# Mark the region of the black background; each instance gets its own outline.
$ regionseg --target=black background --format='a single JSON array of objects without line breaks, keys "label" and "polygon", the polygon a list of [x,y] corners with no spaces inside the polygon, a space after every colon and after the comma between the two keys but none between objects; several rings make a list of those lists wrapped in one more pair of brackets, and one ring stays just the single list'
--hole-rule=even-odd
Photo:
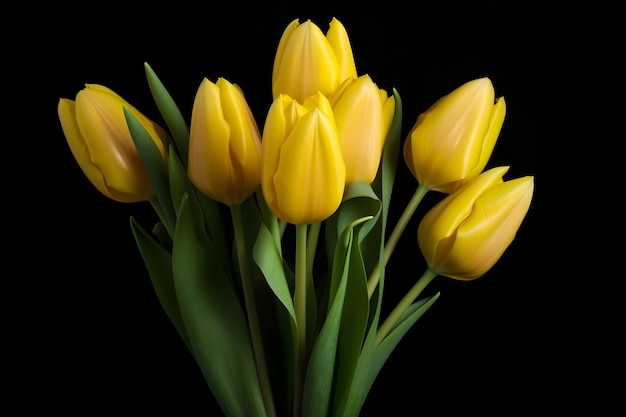
[{"label": "black background", "polygon": [[[241,3],[184,5],[179,2],[154,3],[146,8],[110,3],[70,10],[57,7],[38,9],[38,19],[23,11],[18,43],[9,45],[9,71],[15,71],[9,92],[16,87],[19,110],[14,116],[25,135],[11,135],[18,155],[31,155],[9,170],[11,191],[9,229],[18,231],[9,254],[19,265],[10,282],[20,286],[7,301],[20,300],[12,310],[18,371],[13,384],[23,409],[57,411],[69,415],[92,415],[98,412],[161,412],[172,415],[221,415],[199,371],[158,304],[129,228],[130,215],[149,225],[155,218],[148,204],[120,204],[107,199],[91,186],[71,156],[56,115],[59,97],[72,98],[87,82],[109,86],[154,120],[161,120],[145,80],[143,62],[149,62],[189,120],[194,95],[203,77],[213,81],[222,76],[241,86],[260,125],[271,102],[271,71],[276,46],[286,25],[295,18],[313,20],[325,32],[333,15],[343,23],[351,39],[358,74],[368,73],[381,88],[398,90],[404,103],[403,137],[418,115],[436,100],[470,79],[488,76],[507,103],[507,116],[489,166],[510,165],[506,178],[535,175],[535,198],[515,241],[492,270],[477,281],[461,282],[438,277],[425,292],[441,291],[441,297],[396,348],[373,387],[361,415],[418,415],[420,409],[470,413],[491,412],[502,415],[562,404],[553,388],[573,373],[562,356],[559,341],[569,329],[563,319],[566,313],[556,306],[567,297],[548,251],[555,244],[545,227],[558,228],[561,222],[553,215],[562,160],[560,154],[568,112],[569,78],[568,14],[556,7],[507,6],[506,11],[490,5],[440,6],[386,2],[370,6],[342,7],[318,4],[291,6],[268,2],[256,7]],[[425,269],[415,238],[416,220],[409,225],[388,267],[385,312]],[[398,215],[414,191],[416,182],[401,160],[391,209]],[[417,213],[429,207],[438,197],[429,193]]]}]

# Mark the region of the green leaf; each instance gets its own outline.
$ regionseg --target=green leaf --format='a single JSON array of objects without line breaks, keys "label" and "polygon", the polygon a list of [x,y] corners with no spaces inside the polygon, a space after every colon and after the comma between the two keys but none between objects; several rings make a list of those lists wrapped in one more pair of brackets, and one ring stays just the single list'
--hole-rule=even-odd
[{"label": "green leaf", "polygon": [[438,291],[435,295],[418,300],[409,307],[400,318],[397,324],[394,328],[380,343],[375,349],[370,371],[370,378],[369,385],[371,386],[379,372],[393,350],[406,333],[415,323],[434,303],[439,297],[440,293]]},{"label": "green leaf", "polygon": [[380,198],[383,204],[383,224],[386,224],[388,211],[390,202],[398,164],[401,144],[402,112],[402,101],[398,92],[395,88],[393,89],[395,104],[395,112],[385,142],[381,162],[377,176],[372,184],[375,191]]},{"label": "green leaf", "polygon": [[189,131],[188,127],[179,109],[169,93],[148,63],[144,63],[144,67],[147,79],[153,98],[171,133],[175,144],[184,167],[186,168],[188,163]]},{"label": "green leaf", "polygon": [[210,198],[198,190],[197,188],[193,187],[194,193],[189,195],[194,195],[199,203],[204,214],[205,224],[205,231],[219,254],[225,268],[232,274],[232,249],[233,235],[230,218],[228,218],[229,214],[226,205]]},{"label": "green leaf", "polygon": [[276,246],[282,254],[281,245],[281,234],[277,217],[273,214],[268,205],[263,195],[260,186],[255,193],[257,203],[264,222],[269,231],[270,231],[276,242]]},{"label": "green leaf", "polygon": [[154,289],[158,299],[167,316],[170,320],[189,349],[191,350],[187,333],[184,326],[177,299],[173,280],[172,261],[171,253],[165,249],[143,228],[138,223],[135,219],[131,217],[130,222],[131,228],[141,255],[145,264]]},{"label": "green leaf", "polygon": [[258,235],[253,250],[253,257],[255,262],[263,273],[268,284],[276,296],[288,312],[295,327],[296,324],[296,317],[291,292],[288,283],[284,268],[284,261],[278,247],[276,246],[274,237],[264,223],[260,225]]},{"label": "green leaf", "polygon": [[178,155],[174,152],[172,147],[170,147],[168,168],[169,168],[170,191],[172,203],[177,215],[179,211],[181,203],[185,194],[192,194],[195,192],[194,188],[189,179],[187,172]]},{"label": "green leaf", "polygon": [[226,415],[234,417],[266,416],[245,314],[239,298],[215,248],[204,232],[204,217],[198,202],[191,195],[183,198],[180,209],[179,222],[175,235],[172,256],[175,287],[183,320],[195,357],[212,392]]},{"label": "green leaf", "polygon": [[[342,203],[336,211],[330,218],[326,220],[325,239],[326,248],[329,259],[332,259],[338,238],[351,223],[357,219],[368,216],[373,218],[362,227],[362,231],[359,234],[359,243],[362,243],[364,238],[375,224],[380,215],[381,207],[381,202],[370,185],[363,182],[356,182],[346,186]],[[373,263],[376,263],[382,242],[379,240],[374,241],[375,247]],[[369,252],[373,252],[368,249],[368,256],[372,256]]]},{"label": "green leaf", "polygon": [[[338,345],[338,358],[335,367],[335,385],[333,391],[333,409],[340,407],[347,399],[356,370],[367,328],[370,304],[367,286],[367,278],[360,246],[353,243],[350,254],[348,278],[340,329]],[[355,234],[360,234],[367,225],[373,223],[372,219],[360,229],[355,230]],[[355,235],[355,241],[360,240]]]},{"label": "green leaf", "polygon": [[330,407],[331,397],[335,367],[335,360],[337,353],[337,346],[348,279],[350,271],[350,255],[354,241],[354,227],[372,218],[364,217],[355,221],[345,229],[340,238],[336,248],[336,256],[337,261],[333,263],[333,279],[339,282],[337,290],[330,300],[330,309],[313,347],[310,357],[305,378],[302,408],[302,417],[309,417],[326,416]]},{"label": "green leaf", "polygon": [[[351,386],[349,392],[345,394],[341,401],[335,401],[332,417],[358,417],[362,406],[371,387],[367,385],[370,379],[370,365],[372,361],[376,331],[375,326],[370,326],[369,330],[360,355],[358,359]],[[380,312],[380,308],[376,308],[373,313],[375,317],[374,323],[377,323]],[[375,297],[379,298],[376,293],[373,298]]]},{"label": "green leaf", "polygon": [[[266,277],[254,258],[255,254],[254,247],[258,245],[270,244],[271,242],[259,243],[259,239],[265,240],[267,230],[256,195],[252,195],[240,205],[246,243],[246,255],[248,259],[250,274],[256,306],[257,316],[262,335],[266,366],[269,374],[271,390],[274,398],[279,400],[274,403],[278,415],[289,415],[292,405],[296,333],[294,310],[285,307],[283,303],[287,300],[291,303],[288,284],[284,269],[276,274],[272,272]],[[280,260],[277,252],[267,258],[268,254],[260,255],[262,262],[272,263]],[[270,267],[264,263],[266,270],[274,268],[276,264]],[[269,286],[270,282],[281,288]],[[266,230],[260,233],[260,227]],[[275,291],[281,294],[280,298]],[[274,251],[274,247],[268,250]]]},{"label": "green leaf", "polygon": [[125,105],[123,109],[131,137],[145,167],[149,177],[155,190],[156,196],[163,211],[166,220],[168,224],[168,229],[174,232],[176,224],[176,214],[171,200],[168,167],[157,146],[150,135],[143,126],[128,108]]},{"label": "green leaf", "polygon": [[[361,409],[370,390],[375,380],[386,361],[399,342],[406,333],[425,312],[429,309],[439,296],[439,292],[433,296],[419,300],[411,305],[399,320],[398,324],[394,329],[377,347],[374,347],[376,331],[376,328],[370,328],[366,341],[364,344],[352,385],[349,395],[344,407],[338,410],[333,416],[350,417],[358,417]],[[378,323],[378,311],[376,321]]]},{"label": "green leaf", "polygon": [[[384,262],[377,253],[379,245],[383,245],[386,238],[389,207],[395,179],[400,154],[401,142],[402,112],[402,101],[398,91],[394,89],[395,110],[393,119],[386,138],[382,157],[377,176],[372,184],[372,188],[381,201],[381,211],[375,225],[368,235],[367,240],[362,249],[368,273],[370,273],[377,262]],[[385,269],[381,267],[380,272],[379,285],[381,289],[384,281],[384,275]]]}]

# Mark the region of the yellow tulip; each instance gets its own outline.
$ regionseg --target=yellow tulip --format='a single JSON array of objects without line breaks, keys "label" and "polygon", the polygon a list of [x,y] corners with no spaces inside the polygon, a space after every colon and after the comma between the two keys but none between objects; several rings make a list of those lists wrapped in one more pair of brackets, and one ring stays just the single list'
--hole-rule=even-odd
[{"label": "yellow tulip", "polygon": [[104,195],[119,202],[133,202],[146,201],[153,197],[155,192],[142,161],[135,147],[127,125],[123,109],[126,105],[151,136],[164,158],[166,154],[166,145],[169,141],[167,134],[163,129],[145,116],[116,93],[104,86],[95,84],[86,84],[84,89],[79,91],[74,100],[63,98],[59,100],[57,111],[64,134],[74,157],[83,172],[92,184]]},{"label": "yellow tulip", "polygon": [[308,20],[301,24],[298,19],[293,20],[284,31],[279,42],[273,66],[272,81],[273,99],[280,94],[285,94],[301,103],[308,97],[318,92],[327,95],[331,94],[345,78],[356,76],[356,69],[351,46],[345,27],[338,19],[332,18],[326,36],[317,25]]},{"label": "yellow tulip", "polygon": [[529,208],[534,188],[534,177],[528,176],[503,182],[502,176],[508,171],[508,167],[496,167],[482,173],[456,192],[448,195],[432,208],[423,218],[418,228],[418,243],[429,267],[441,275],[460,280],[473,280],[485,274],[498,260],[513,240]]},{"label": "yellow tulip", "polygon": [[194,101],[190,129],[188,175],[193,184],[204,194],[217,201],[227,204],[239,204],[255,192],[260,183],[261,168],[260,164],[261,134],[243,93],[237,86],[220,77],[215,84],[205,78],[200,85]]},{"label": "yellow tulip", "polygon": [[484,169],[491,155],[504,120],[506,110],[505,99],[501,97],[494,101],[495,92],[491,80],[485,77],[467,82],[436,102],[425,112],[420,115],[409,133],[404,145],[404,157],[407,165],[419,183],[430,189],[446,193],[450,193],[481,173]]},{"label": "yellow tulip", "polygon": [[395,110],[395,101],[393,96],[388,97],[386,91],[378,88],[368,75],[357,77],[351,77],[345,80],[329,98],[333,108],[343,155],[346,166],[346,184],[360,181],[371,183],[376,176],[380,162],[387,132]]},{"label": "yellow tulip", "polygon": [[293,224],[311,224],[328,218],[338,207],[341,202],[345,185],[345,165],[342,157],[337,128],[330,103],[324,95],[317,93],[301,104],[287,95],[279,95],[270,106],[262,135],[262,165],[261,186],[264,197],[271,210],[278,218]]}]

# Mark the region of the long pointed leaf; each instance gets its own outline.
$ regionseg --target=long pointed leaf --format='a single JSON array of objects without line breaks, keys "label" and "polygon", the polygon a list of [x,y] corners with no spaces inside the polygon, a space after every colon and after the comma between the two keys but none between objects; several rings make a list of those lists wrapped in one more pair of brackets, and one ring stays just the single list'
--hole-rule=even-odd
[{"label": "long pointed leaf", "polygon": [[284,269],[282,256],[275,244],[274,238],[265,224],[261,224],[257,238],[253,250],[253,256],[256,263],[262,271],[269,286],[288,312],[294,325],[296,324],[296,319],[294,306],[286,275]]},{"label": "long pointed leaf", "polygon": [[158,299],[166,314],[189,349],[191,349],[188,336],[184,326],[177,299],[173,280],[172,261],[171,253],[158,244],[150,234],[143,228],[138,223],[135,219],[131,217],[131,228],[141,255],[147,268],[149,276]]},{"label": "long pointed leaf", "polygon": [[191,194],[194,192],[194,188],[189,179],[187,172],[178,155],[170,150],[168,167],[169,171],[170,191],[172,203],[177,215],[183,198],[187,194]]},{"label": "long pointed leaf", "polygon": [[176,214],[171,199],[169,178],[167,165],[153,140],[150,135],[143,126],[128,108],[124,106],[123,110],[129,130],[134,144],[140,156],[155,190],[156,195],[162,208],[170,230],[174,232],[176,223]]},{"label": "long pointed leaf", "polygon": [[439,296],[439,292],[433,296],[419,300],[410,306],[405,313],[399,320],[399,324],[394,329],[377,347],[374,347],[375,335],[376,331],[373,327],[370,330],[362,351],[350,394],[344,408],[332,415],[338,417],[358,417],[361,409],[370,390],[375,380],[386,361],[399,342],[406,333],[416,322],[432,305]]},{"label": "long pointed leaf", "polygon": [[[338,359],[336,365],[335,384],[333,390],[333,409],[340,408],[347,400],[359,359],[364,338],[366,333],[369,315],[369,301],[367,285],[367,278],[360,245],[353,244],[351,249],[348,280],[347,285],[338,344]],[[363,227],[355,231],[355,241],[359,241],[357,234],[363,232]],[[364,227],[374,222],[373,218]]]},{"label": "long pointed leaf", "polygon": [[144,63],[144,67],[148,83],[155,102],[169,129],[184,167],[186,168],[188,164],[189,130],[182,114],[169,93],[148,63]]},{"label": "long pointed leaf", "polygon": [[314,345],[310,356],[305,379],[302,407],[302,417],[310,417],[327,416],[330,404],[337,351],[337,345],[348,278],[351,248],[355,244],[353,229],[360,224],[372,218],[367,217],[357,220],[344,230],[336,249],[336,258],[333,271],[339,278],[335,278],[339,283],[338,289],[330,301],[330,309]]},{"label": "long pointed leaf", "polygon": [[226,415],[235,417],[266,416],[245,314],[229,277],[213,245],[204,232],[203,217],[202,211],[197,201],[189,196],[183,199],[180,210],[179,222],[175,235],[172,255],[175,286],[182,316],[194,354],[207,382]]}]

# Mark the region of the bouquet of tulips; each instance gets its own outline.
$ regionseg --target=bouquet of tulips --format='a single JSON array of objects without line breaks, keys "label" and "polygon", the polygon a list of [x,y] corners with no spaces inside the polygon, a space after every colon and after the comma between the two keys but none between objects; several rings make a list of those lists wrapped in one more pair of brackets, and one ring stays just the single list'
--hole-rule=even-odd
[{"label": "bouquet of tulips", "polygon": [[[73,100],[61,98],[57,112],[68,144],[83,173],[104,196],[120,202],[150,202],[161,221],[147,228],[131,217],[130,226],[156,294],[166,314],[195,359],[222,410],[226,416],[291,416],[295,417],[358,416],[377,375],[400,340],[440,296],[419,297],[423,290],[437,276],[469,281],[480,277],[496,263],[514,238],[531,204],[534,180],[531,176],[504,181],[507,166],[485,169],[505,119],[505,98],[496,98],[490,78],[471,79],[421,113],[406,138],[401,140],[402,104],[399,93],[379,88],[368,74],[357,74],[351,43],[342,23],[333,17],[326,34],[313,22],[292,20],[279,40],[271,78],[273,94],[262,126],[258,126],[241,89],[225,78],[201,80],[188,121],[152,68],[144,63],[149,89],[167,128],[147,118],[144,114],[106,86],[89,84]],[[427,192],[441,193],[441,199],[421,218],[416,239],[428,267],[387,316],[381,317],[385,278],[385,267],[403,231]],[[416,179],[415,192],[401,216],[390,223],[389,212],[396,169],[401,156]]]}]

